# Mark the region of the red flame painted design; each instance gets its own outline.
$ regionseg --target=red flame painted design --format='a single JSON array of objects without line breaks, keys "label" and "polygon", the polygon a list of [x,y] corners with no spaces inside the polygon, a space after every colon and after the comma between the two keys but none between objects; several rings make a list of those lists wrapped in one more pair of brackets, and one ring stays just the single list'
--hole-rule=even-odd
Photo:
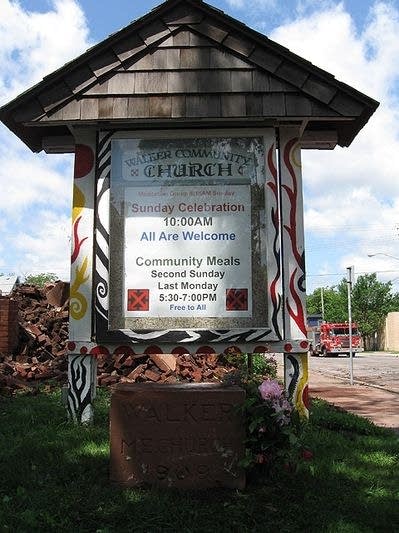
[{"label": "red flame painted design", "polygon": [[297,265],[290,277],[289,287],[293,302],[295,303],[296,311],[290,304],[287,297],[286,303],[289,314],[293,319],[304,336],[306,336],[305,313],[302,298],[299,292],[304,292],[303,282],[305,273],[304,264],[304,255],[299,251],[297,235],[297,202],[298,192],[297,177],[291,161],[291,156],[298,139],[294,138],[287,142],[284,151],[284,162],[292,180],[292,185],[291,189],[287,184],[282,186],[288,196],[290,207],[289,225],[283,225],[288,234],[291,242],[293,256],[296,261]]},{"label": "red flame painted design", "polygon": [[281,276],[280,263],[280,252],[278,247],[279,237],[279,221],[278,198],[277,170],[274,164],[273,155],[275,147],[274,142],[267,153],[267,162],[269,170],[273,179],[267,182],[267,186],[272,191],[275,201],[275,209],[272,209],[271,216],[271,221],[275,231],[274,235],[273,252],[276,263],[276,272],[274,277],[271,281],[269,289],[273,308],[273,323],[276,330],[278,330],[277,317],[278,310],[280,306],[280,295],[278,294],[277,285]]},{"label": "red flame painted design", "polygon": [[79,254],[80,250],[81,247],[83,243],[89,237],[85,237],[82,239],[80,239],[78,233],[78,229],[79,223],[82,217],[80,216],[79,216],[73,225],[73,236],[74,248],[73,252],[71,256],[71,263],[73,264],[76,260]]}]

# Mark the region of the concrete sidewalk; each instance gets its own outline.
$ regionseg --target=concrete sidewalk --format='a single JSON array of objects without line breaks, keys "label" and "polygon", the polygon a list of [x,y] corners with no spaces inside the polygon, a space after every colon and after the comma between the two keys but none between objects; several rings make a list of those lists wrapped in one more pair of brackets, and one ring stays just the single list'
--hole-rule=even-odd
[{"label": "concrete sidewalk", "polygon": [[311,398],[314,397],[320,398],[357,415],[362,416],[370,420],[377,425],[392,429],[399,434],[399,394],[385,390],[381,388],[355,382],[354,386],[351,386],[348,379],[343,379],[312,370],[309,374],[309,394]]}]

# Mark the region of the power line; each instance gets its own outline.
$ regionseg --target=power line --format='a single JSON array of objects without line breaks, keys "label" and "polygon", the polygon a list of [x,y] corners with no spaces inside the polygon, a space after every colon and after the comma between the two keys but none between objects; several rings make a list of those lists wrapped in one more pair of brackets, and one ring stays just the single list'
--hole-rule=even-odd
[{"label": "power line", "polygon": [[[378,271],[375,270],[371,271],[361,271],[356,273],[359,275],[371,274],[375,273],[377,274],[382,273],[399,273],[399,270],[380,270]],[[342,270],[342,272],[336,273],[332,273],[314,274],[310,274],[306,273],[306,277],[318,277],[339,276],[345,276],[345,274]]]}]

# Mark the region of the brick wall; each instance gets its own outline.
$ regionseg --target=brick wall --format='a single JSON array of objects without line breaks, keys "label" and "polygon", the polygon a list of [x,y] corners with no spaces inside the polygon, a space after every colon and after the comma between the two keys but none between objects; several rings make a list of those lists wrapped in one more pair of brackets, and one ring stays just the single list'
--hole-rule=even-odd
[{"label": "brick wall", "polygon": [[386,318],[385,327],[385,336],[384,349],[388,351],[399,351],[399,312],[389,312]]},{"label": "brick wall", "polygon": [[17,302],[6,297],[0,297],[0,353],[11,354],[16,348],[18,344],[18,304]]}]

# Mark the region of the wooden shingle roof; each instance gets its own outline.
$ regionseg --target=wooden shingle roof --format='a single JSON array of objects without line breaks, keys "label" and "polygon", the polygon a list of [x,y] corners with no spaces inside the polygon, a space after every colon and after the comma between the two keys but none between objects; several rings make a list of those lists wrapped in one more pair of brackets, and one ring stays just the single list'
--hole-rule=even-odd
[{"label": "wooden shingle roof", "polygon": [[324,147],[348,146],[378,106],[378,102],[335,79],[332,75],[200,0],[168,0],[143,17],[112,35],[82,55],[46,77],[39,83],[0,109],[0,119],[34,151],[73,151],[72,127],[85,124],[106,128],[193,127],[257,126],[300,123],[305,134],[303,139],[330,139]]}]

